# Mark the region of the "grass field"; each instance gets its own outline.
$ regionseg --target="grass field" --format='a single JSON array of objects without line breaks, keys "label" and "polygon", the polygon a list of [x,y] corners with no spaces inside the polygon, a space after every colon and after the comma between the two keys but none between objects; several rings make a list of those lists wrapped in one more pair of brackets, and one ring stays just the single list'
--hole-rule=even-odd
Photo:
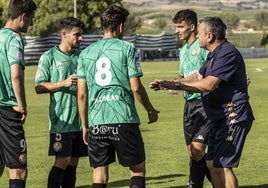
[{"label": "grass field", "polygon": [[[181,95],[170,95],[163,91],[155,92],[148,89],[148,84],[156,78],[169,79],[174,78],[177,73],[178,66],[177,62],[157,62],[152,63],[142,63],[144,75],[142,81],[146,87],[152,102],[158,110],[160,110],[159,120],[156,124],[147,125],[146,112],[137,104],[142,123],[141,129],[144,138],[147,155],[147,182],[146,184],[148,188],[181,188],[186,187],[188,176],[188,159],[185,147],[182,129],[182,113],[184,101]],[[268,124],[268,89],[267,85],[268,81],[268,59],[246,59],[247,72],[251,79],[250,89],[250,99],[256,119],[247,140],[239,167],[235,171],[239,179],[240,187],[245,188],[268,188],[268,152],[267,148]],[[36,66],[28,66],[26,69],[26,85],[28,105],[28,116],[25,126],[28,148],[28,161],[29,171],[27,183],[27,188],[46,188],[47,176],[53,161],[53,157],[47,156],[48,140],[48,111],[49,95],[36,95],[34,91],[34,75],[36,70]],[[116,163],[110,166],[110,182],[108,187],[119,188],[128,187],[129,177],[128,169],[121,167]],[[92,177],[91,169],[89,166],[87,157],[80,160],[77,172],[77,188],[90,188]],[[0,188],[8,188],[8,173],[6,169],[3,176],[0,180]],[[206,181],[205,188],[210,188],[209,184]]]}]

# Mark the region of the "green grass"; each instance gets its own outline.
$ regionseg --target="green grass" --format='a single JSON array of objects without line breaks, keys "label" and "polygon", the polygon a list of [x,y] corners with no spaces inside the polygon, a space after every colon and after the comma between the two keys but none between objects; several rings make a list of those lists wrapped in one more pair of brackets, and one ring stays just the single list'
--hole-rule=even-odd
[{"label": "green grass", "polygon": [[[159,62],[147,63],[142,63],[144,75],[142,80],[155,107],[160,110],[159,121],[154,124],[148,125],[145,111],[137,104],[142,123],[141,128],[145,143],[147,158],[147,188],[179,188],[186,187],[188,176],[188,157],[186,151],[182,130],[182,114],[184,101],[181,95],[170,95],[163,91],[155,92],[148,88],[149,83],[157,78],[168,79],[174,78],[177,73],[178,66],[177,62]],[[240,187],[245,188],[268,188],[267,178],[268,170],[267,151],[268,119],[267,117],[268,95],[267,85],[268,79],[267,73],[268,69],[268,59],[246,59],[247,72],[251,79],[250,89],[250,99],[256,119],[247,140],[239,167],[235,171],[239,179]],[[28,148],[28,161],[29,171],[27,183],[27,188],[45,188],[48,174],[54,158],[47,155],[48,145],[48,111],[49,95],[36,95],[34,91],[34,75],[36,70],[36,66],[28,66],[26,69],[26,85],[28,105],[28,116],[25,126]],[[110,166],[110,182],[108,187],[112,188],[128,187],[129,177],[129,173],[128,168],[124,168],[116,163]],[[77,172],[77,187],[82,188],[91,187],[92,179],[92,175],[87,158],[81,158]],[[0,187],[4,188],[8,187],[8,172],[6,169],[3,176],[0,180]],[[206,181],[205,188],[211,187]]]}]

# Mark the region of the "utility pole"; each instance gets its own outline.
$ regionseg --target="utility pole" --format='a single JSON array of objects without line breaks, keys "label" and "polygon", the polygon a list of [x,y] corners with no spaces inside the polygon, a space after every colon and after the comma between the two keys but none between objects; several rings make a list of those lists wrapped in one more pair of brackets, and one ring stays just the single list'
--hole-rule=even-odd
[{"label": "utility pole", "polygon": [[74,16],[76,19],[77,15],[77,0],[74,0]]}]

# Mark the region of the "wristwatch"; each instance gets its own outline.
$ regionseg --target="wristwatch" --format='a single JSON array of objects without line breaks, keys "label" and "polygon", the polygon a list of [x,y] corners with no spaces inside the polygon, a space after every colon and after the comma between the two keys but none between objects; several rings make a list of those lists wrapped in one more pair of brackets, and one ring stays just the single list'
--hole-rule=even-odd
[{"label": "wristwatch", "polygon": [[174,84],[177,90],[180,90],[181,88],[181,82],[174,82]]}]

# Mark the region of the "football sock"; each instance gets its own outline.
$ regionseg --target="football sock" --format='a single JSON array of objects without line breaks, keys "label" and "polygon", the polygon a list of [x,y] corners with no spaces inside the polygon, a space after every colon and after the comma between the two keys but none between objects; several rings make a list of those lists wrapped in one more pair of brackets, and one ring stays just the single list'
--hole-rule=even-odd
[{"label": "football sock", "polygon": [[75,188],[76,176],[76,172],[77,166],[72,166],[68,165],[65,169],[64,171],[61,186],[62,184],[62,188]]},{"label": "football sock", "polygon": [[54,165],[51,169],[51,170],[48,177],[48,185],[47,183],[48,188],[60,188],[61,183],[64,171],[64,169],[59,168],[55,166]]},{"label": "football sock", "polygon": [[145,188],[145,177],[139,176],[133,176],[132,178],[131,176],[130,188]]},{"label": "football sock", "polygon": [[13,179],[9,179],[9,188],[25,188],[26,182],[25,180]]},{"label": "football sock", "polygon": [[199,162],[200,161],[196,161],[191,159],[190,162],[190,171],[189,180],[189,184],[188,188],[203,188],[204,179],[205,177],[205,173],[201,167],[201,166]]},{"label": "football sock", "polygon": [[93,183],[92,186],[92,188],[106,188],[107,184],[95,183]]}]

